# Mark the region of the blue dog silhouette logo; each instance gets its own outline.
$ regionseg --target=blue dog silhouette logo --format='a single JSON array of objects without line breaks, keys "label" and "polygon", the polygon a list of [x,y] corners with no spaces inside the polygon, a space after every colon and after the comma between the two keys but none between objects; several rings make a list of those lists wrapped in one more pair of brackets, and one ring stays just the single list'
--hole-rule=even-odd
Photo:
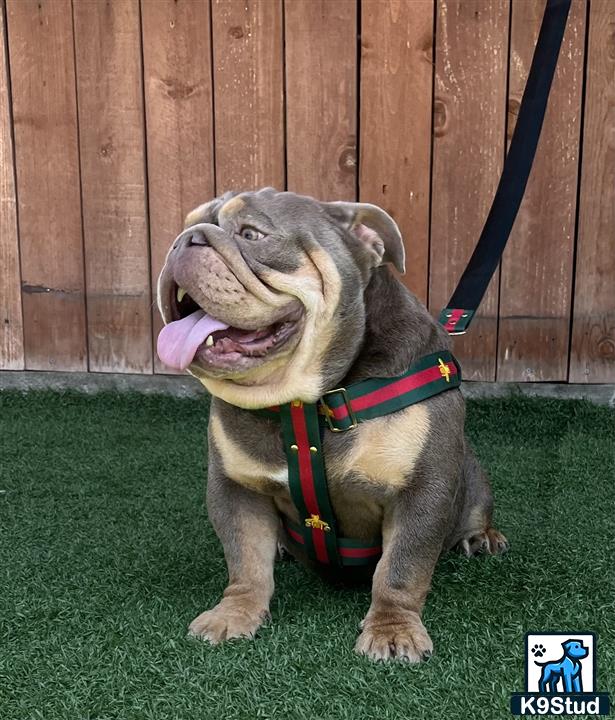
[{"label": "blue dog silhouette logo", "polygon": [[[539,684],[539,692],[544,693],[562,692],[567,693],[583,693],[583,684],[581,670],[581,661],[588,657],[589,649],[583,645],[582,639],[569,639],[562,643],[563,653],[560,659],[544,662],[534,660],[534,663],[542,668]],[[534,656],[542,656],[544,652],[544,646],[538,645],[533,647],[531,651]]]},{"label": "blue dog silhouette logo", "polygon": [[596,716],[609,714],[609,694],[596,692],[596,636],[590,632],[531,632],[526,634],[525,643],[525,692],[511,694],[511,712],[515,715],[567,715]]}]

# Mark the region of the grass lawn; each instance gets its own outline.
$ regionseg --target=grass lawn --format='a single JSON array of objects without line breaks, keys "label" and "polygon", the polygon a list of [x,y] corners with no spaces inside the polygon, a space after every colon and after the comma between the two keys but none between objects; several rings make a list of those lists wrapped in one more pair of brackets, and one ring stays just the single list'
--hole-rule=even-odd
[{"label": "grass lawn", "polygon": [[216,602],[227,580],[223,555],[203,509],[207,404],[203,401],[129,395],[20,394],[0,393],[0,720],[80,720],[84,719],[229,720],[235,718],[461,720],[509,718],[509,693],[523,690],[523,637],[527,630],[592,630],[598,633],[598,690],[615,692],[615,534],[614,427],[612,411],[578,402],[513,399],[470,403],[468,429],[479,456],[492,476],[496,499],[496,521],[513,545],[505,557],[467,560],[450,554],[440,561],[423,617],[435,644],[435,655],[424,665],[376,664],[352,654],[358,624],[369,605],[368,590],[332,590],[294,562],[279,563],[272,624],[261,630],[256,641],[242,640],[214,648],[186,637],[186,626],[196,615]]}]

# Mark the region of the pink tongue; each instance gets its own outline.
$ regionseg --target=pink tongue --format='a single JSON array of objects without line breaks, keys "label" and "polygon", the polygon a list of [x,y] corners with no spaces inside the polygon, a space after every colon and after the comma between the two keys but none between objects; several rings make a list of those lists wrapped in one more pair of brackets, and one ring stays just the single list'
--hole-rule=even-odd
[{"label": "pink tongue", "polygon": [[157,342],[157,351],[161,360],[170,367],[184,371],[192,361],[198,348],[213,331],[226,329],[230,326],[207,315],[202,310],[198,310],[183,319],[169,323],[163,328],[159,334]]}]

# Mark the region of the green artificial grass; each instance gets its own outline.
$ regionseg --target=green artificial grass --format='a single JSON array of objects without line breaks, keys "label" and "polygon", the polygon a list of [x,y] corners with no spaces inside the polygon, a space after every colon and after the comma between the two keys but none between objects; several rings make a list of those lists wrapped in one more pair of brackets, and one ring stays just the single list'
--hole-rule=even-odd
[{"label": "green artificial grass", "polygon": [[491,475],[496,497],[496,524],[511,540],[511,551],[505,557],[470,559],[447,554],[439,563],[423,617],[436,647],[432,659],[418,666],[373,663],[352,653],[358,625],[369,604],[368,590],[332,590],[295,562],[278,563],[271,624],[261,630],[255,641],[241,640],[215,647],[185,637],[188,622],[217,601],[227,580],[223,554],[203,510],[207,402],[159,397],[6,392],[0,395],[0,719],[195,720],[246,718],[457,720],[509,718],[509,693],[523,690],[523,638],[527,630],[591,630],[598,633],[598,690],[615,692],[614,567],[614,432],[612,411],[578,402],[519,399],[470,403],[467,427],[478,454]]}]

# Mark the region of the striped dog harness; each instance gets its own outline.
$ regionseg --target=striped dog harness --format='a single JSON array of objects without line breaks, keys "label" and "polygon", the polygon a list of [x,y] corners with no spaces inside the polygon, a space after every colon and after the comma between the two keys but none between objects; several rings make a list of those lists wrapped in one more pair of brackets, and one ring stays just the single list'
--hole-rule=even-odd
[{"label": "striped dog harness", "polygon": [[381,555],[381,540],[377,538],[366,541],[341,537],[329,497],[322,443],[324,432],[341,432],[353,429],[361,422],[389,414],[461,385],[461,371],[459,365],[451,353],[446,350],[423,357],[405,373],[393,378],[370,378],[360,382],[326,392],[316,403],[305,403],[298,400],[279,406],[256,411],[259,415],[278,420],[281,424],[283,441],[288,467],[288,478],[291,497],[301,519],[300,525],[283,516],[282,521],[289,540],[296,545],[302,546],[309,558],[319,563],[339,566],[364,565],[375,563]]},{"label": "striped dog harness", "polygon": [[[291,497],[301,519],[300,525],[281,518],[289,539],[304,548],[308,556],[319,563],[340,566],[372,564],[381,556],[381,539],[365,541],[340,537],[328,494],[321,439],[327,428],[334,432],[350,430],[360,422],[392,413],[460,385],[461,377],[460,367],[450,352],[444,351],[424,357],[401,376],[393,378],[373,378],[325,393],[318,402],[309,404],[299,401],[256,412],[280,419],[287,461]],[[571,0],[548,0],[509,150],[493,203],[474,252],[446,308],[441,312],[439,320],[450,335],[464,334],[475,315],[507,242],[525,190],[541,130],[550,89],[565,28]]]}]

